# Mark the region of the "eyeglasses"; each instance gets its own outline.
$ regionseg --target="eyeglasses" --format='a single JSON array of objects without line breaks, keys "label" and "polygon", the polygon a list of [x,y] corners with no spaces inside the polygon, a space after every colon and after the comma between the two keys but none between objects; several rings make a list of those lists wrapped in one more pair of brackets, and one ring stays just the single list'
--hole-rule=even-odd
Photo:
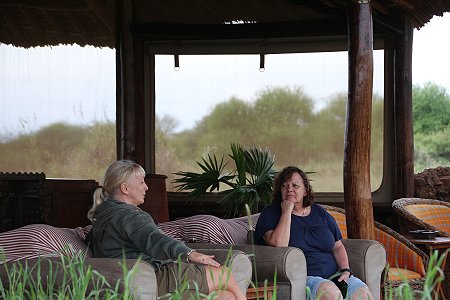
[{"label": "eyeglasses", "polygon": [[299,190],[297,189],[301,188],[301,184],[297,182],[293,182],[291,183],[286,183],[282,184],[281,189],[288,189],[290,185],[291,186],[293,186],[291,187],[295,190]]}]

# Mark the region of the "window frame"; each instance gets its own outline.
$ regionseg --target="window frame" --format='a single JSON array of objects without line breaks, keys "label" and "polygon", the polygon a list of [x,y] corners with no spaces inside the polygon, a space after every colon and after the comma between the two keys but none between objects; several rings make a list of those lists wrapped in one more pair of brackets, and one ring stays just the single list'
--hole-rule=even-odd
[{"label": "window frame", "polygon": [[[146,163],[145,168],[155,174],[155,118],[156,114],[155,105],[156,98],[155,91],[155,55],[162,54],[174,55],[213,54],[270,54],[348,51],[348,43],[347,36],[323,36],[321,37],[310,37],[259,39],[204,40],[162,41],[144,41],[144,65],[144,79],[146,83],[144,89],[146,115],[151,117],[146,119],[146,149],[150,150],[145,152]],[[391,203],[394,186],[394,155],[395,151],[394,138],[394,110],[393,59],[394,55],[393,46],[387,40],[384,35],[374,37],[373,50],[384,50],[384,86],[383,165],[382,179],[379,188],[372,192],[372,202],[376,204]],[[316,192],[315,196],[316,202],[334,204],[344,202],[344,192]]]}]

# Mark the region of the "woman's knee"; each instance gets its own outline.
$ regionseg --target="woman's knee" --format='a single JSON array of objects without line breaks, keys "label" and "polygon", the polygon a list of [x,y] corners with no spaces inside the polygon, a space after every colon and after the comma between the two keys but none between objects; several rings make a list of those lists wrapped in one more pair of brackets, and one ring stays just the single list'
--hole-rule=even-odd
[{"label": "woman's knee", "polygon": [[219,289],[220,288],[224,289],[227,286],[230,281],[234,280],[233,276],[230,269],[226,267],[222,266],[220,267],[207,267],[206,269],[206,273],[208,285],[210,289],[210,291]]},{"label": "woman's knee", "polygon": [[325,281],[327,282],[322,282],[319,286],[316,295],[316,299],[323,300],[331,300],[342,299],[342,295],[339,289],[334,283],[330,281]]},{"label": "woman's knee", "polygon": [[365,287],[358,288],[353,294],[351,298],[353,300],[363,300],[361,299],[368,300],[373,300],[373,296],[368,287],[364,286]]},{"label": "woman's knee", "polygon": [[235,294],[231,292],[226,290],[219,290],[214,292],[214,299],[219,300],[236,300]]}]

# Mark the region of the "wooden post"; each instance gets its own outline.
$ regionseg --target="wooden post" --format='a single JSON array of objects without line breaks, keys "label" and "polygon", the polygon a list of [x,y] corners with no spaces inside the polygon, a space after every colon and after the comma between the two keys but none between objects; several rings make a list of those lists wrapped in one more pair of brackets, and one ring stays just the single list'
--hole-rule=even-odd
[{"label": "wooden post", "polygon": [[130,25],[133,21],[133,1],[127,1],[117,0],[116,35],[116,121],[117,155],[117,159],[130,159],[135,161],[145,167],[145,132],[146,128],[145,123],[145,106],[144,91],[143,58],[144,44],[142,40],[134,37],[130,30]]},{"label": "wooden post", "polygon": [[131,21],[132,15],[131,1],[118,0],[117,2],[116,19],[116,110],[116,124],[117,156],[118,159],[132,159],[135,150],[135,146],[133,142],[134,138],[134,126],[132,117],[135,111],[134,102],[134,90],[132,84],[134,75],[132,70],[133,60],[132,38],[129,29],[129,25]]},{"label": "wooden post", "polygon": [[409,197],[414,197],[414,153],[413,130],[412,93],[412,57],[413,35],[413,27],[406,16],[401,15],[399,18],[403,24],[404,32],[404,36],[399,36],[396,40],[395,65],[395,133],[396,149],[395,153],[396,161],[395,165],[396,181],[394,195],[395,198]]},{"label": "wooden post", "polygon": [[373,77],[373,39],[371,7],[369,1],[362,1],[350,2],[348,18],[349,50],[349,77],[347,115],[345,136],[344,159],[344,197],[346,214],[348,237],[355,238],[372,239],[374,223],[370,179],[370,152],[372,97]]}]

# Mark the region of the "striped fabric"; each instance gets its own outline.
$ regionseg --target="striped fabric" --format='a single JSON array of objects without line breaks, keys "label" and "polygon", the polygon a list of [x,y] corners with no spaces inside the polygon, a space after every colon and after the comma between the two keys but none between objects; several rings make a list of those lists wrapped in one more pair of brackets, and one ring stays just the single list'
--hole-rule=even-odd
[{"label": "striped fabric", "polygon": [[[387,260],[391,268],[388,275],[390,280],[398,280],[393,278],[409,279],[425,277],[425,268],[421,256],[396,239],[388,233],[383,231],[376,227],[375,226],[374,231],[375,240],[383,244],[386,250]],[[335,211],[330,211],[329,212],[336,221],[341,231],[343,238],[348,238],[345,214]]]},{"label": "striped fabric", "polygon": [[389,268],[388,279],[388,280],[399,281],[412,280],[424,278],[420,274],[406,269],[396,268]]},{"label": "striped fabric", "polygon": [[343,239],[347,239],[348,238],[347,231],[346,218],[345,214],[343,214],[339,212],[329,210],[331,211],[327,211],[335,220],[341,232]]},{"label": "striped fabric", "polygon": [[[229,219],[223,219],[210,215],[196,215],[194,216],[158,224],[158,227],[167,235],[175,239],[180,240],[201,243],[226,244],[247,244],[247,233],[249,229],[249,217],[244,217]],[[251,216],[252,222],[252,229],[255,228],[259,214],[255,214]]]},{"label": "striped fabric", "polygon": [[[390,266],[393,267],[405,269],[418,273],[421,277],[425,276],[425,267],[421,256],[411,249],[407,247],[404,243],[402,243],[386,232],[379,229],[375,227],[375,240],[383,244],[386,250],[387,261],[388,261]],[[389,276],[390,279],[390,273]]]},{"label": "striped fabric", "polygon": [[35,258],[41,256],[59,256],[60,253],[71,256],[82,251],[87,251],[87,256],[92,258],[92,253],[83,241],[87,233],[91,227],[90,225],[83,228],[79,227],[73,229],[67,228],[59,228],[44,224],[31,224],[20,228],[5,232],[0,233],[0,248],[3,253],[0,259],[0,263],[25,259]]},{"label": "striped fabric", "polygon": [[424,222],[429,224],[445,232],[450,233],[450,207],[442,205],[417,204],[416,204],[409,204],[404,206],[404,209],[411,213],[413,215],[420,219]]}]

